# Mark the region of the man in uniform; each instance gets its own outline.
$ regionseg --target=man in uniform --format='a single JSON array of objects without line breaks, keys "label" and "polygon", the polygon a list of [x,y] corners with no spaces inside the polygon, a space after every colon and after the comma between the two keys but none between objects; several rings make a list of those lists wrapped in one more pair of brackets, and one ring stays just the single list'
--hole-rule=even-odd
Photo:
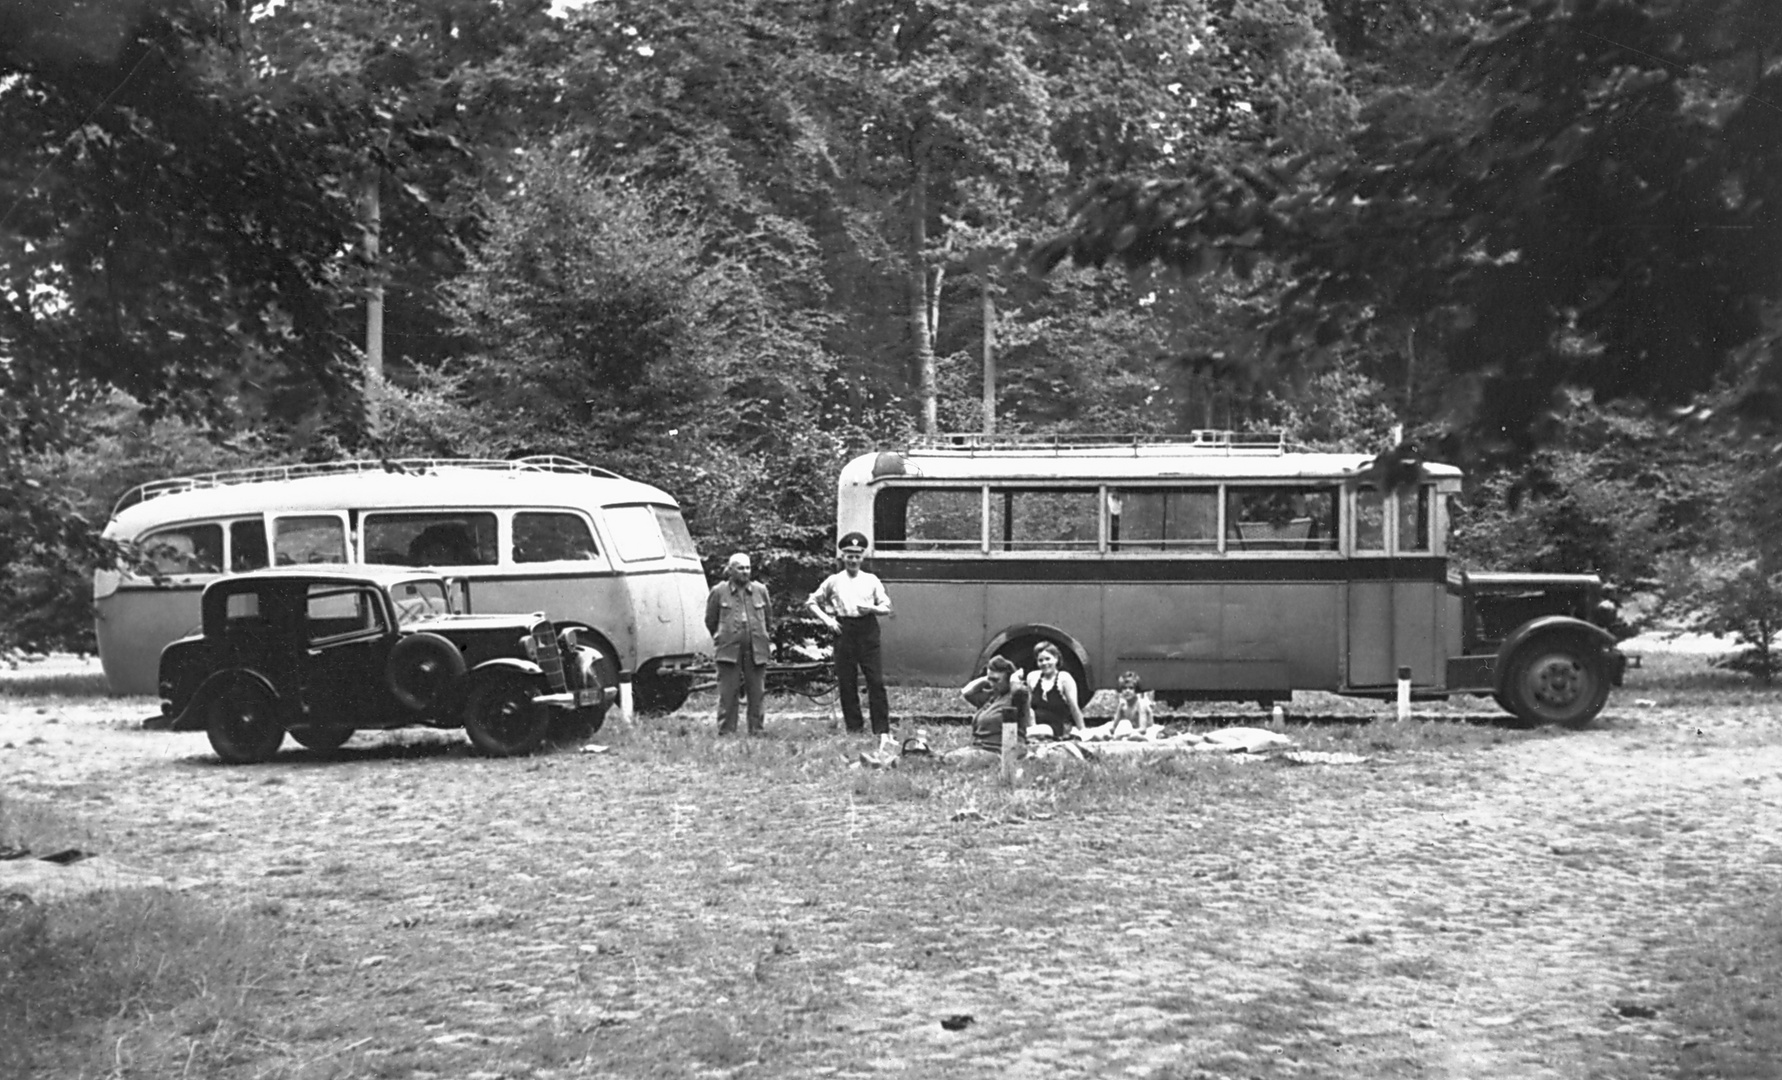
[{"label": "man in uniform", "polygon": [[879,578],[861,568],[868,547],[865,535],[853,531],[841,538],[838,548],[844,569],[827,577],[807,601],[807,607],[835,633],[834,665],[845,726],[849,732],[862,732],[864,725],[858,693],[858,679],[865,677],[872,732],[882,736],[890,733],[890,717],[882,670],[879,617],[892,615],[892,604]]},{"label": "man in uniform", "polygon": [[735,734],[739,702],[739,689],[746,688],[748,707],[748,734],[757,735],[764,730],[765,670],[771,658],[773,612],[767,587],[751,580],[752,566],[749,555],[738,551],[727,560],[726,579],[709,592],[705,623],[713,637],[719,680],[718,734]]}]

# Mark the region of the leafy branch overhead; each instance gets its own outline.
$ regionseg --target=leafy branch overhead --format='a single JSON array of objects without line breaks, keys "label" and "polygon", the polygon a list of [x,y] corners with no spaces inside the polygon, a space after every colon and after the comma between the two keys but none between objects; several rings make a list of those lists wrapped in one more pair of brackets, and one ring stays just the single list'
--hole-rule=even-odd
[{"label": "leafy branch overhead", "polygon": [[[1782,7],[1771,0],[1688,4],[1603,0],[1507,3],[1459,57],[1483,104],[1460,122],[1365,154],[1276,156],[1264,164],[1193,164],[1170,178],[1109,178],[1088,186],[1073,204],[1069,226],[1033,249],[1030,260],[1044,272],[1066,259],[1088,265],[1163,266],[1192,277],[1225,270],[1246,279],[1264,259],[1276,263],[1290,283],[1261,319],[1271,351],[1290,354],[1353,342],[1383,321],[1404,321],[1440,341],[1460,386],[1471,388],[1462,412],[1477,438],[1537,439],[1563,385],[1590,388],[1601,401],[1627,397],[1680,406],[1727,377],[1745,416],[1774,421],[1782,393],[1776,310],[1782,271],[1782,67],[1772,60],[1782,44]],[[1363,131],[1355,145],[1382,145],[1379,132]]]}]

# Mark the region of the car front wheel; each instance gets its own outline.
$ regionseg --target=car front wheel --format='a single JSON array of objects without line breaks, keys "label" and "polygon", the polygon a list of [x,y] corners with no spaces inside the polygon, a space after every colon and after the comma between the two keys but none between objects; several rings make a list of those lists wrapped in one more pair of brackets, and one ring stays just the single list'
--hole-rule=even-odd
[{"label": "car front wheel", "polygon": [[1522,722],[1532,727],[1549,723],[1579,728],[1589,723],[1601,710],[1609,692],[1609,680],[1597,651],[1582,641],[1561,637],[1540,638],[1523,646],[1513,655],[1500,700]]},{"label": "car front wheel", "polygon": [[465,717],[466,732],[473,743],[483,752],[496,756],[511,756],[527,754],[537,750],[549,734],[550,720],[549,709],[532,701],[539,691],[536,681],[515,675],[502,674],[487,678],[472,690]]},{"label": "car front wheel", "polygon": [[230,764],[258,763],[270,759],[281,745],[285,732],[277,720],[275,700],[264,688],[242,682],[226,689],[206,706],[206,732],[213,749],[224,762]]}]

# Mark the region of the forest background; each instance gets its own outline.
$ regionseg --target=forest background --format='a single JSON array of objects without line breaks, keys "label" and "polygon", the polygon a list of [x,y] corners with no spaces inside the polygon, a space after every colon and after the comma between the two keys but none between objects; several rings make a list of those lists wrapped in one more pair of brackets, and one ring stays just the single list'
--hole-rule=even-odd
[{"label": "forest background", "polygon": [[[0,0],[0,651],[91,650],[90,567],[118,555],[97,539],[117,495],[146,479],[248,465],[357,457],[570,455],[656,484],[680,498],[707,560],[748,549],[788,596],[828,561],[835,471],[853,454],[934,430],[1064,433],[1271,429],[1312,447],[1450,460],[1470,470],[1455,542],[1471,567],[1603,573],[1634,621],[1740,634],[1765,678],[1782,612],[1782,306],[1782,0],[597,0],[558,9],[541,0]],[[368,305],[381,298],[381,373],[368,366]]]}]

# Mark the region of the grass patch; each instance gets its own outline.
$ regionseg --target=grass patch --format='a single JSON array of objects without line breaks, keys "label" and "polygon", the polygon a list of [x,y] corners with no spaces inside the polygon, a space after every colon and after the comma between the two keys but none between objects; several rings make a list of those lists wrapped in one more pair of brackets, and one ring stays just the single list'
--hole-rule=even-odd
[{"label": "grass patch", "polygon": [[[18,898],[0,898],[0,1075],[95,1075],[123,1069],[124,1034],[145,1026],[156,1041],[182,1035],[182,1056],[196,1061],[204,1045],[234,1045],[241,1018],[257,1011],[248,998],[274,971],[272,944],[279,929],[265,914],[226,912],[161,889],[112,891],[40,906]],[[39,804],[0,796],[0,844],[46,854],[69,847],[91,850],[100,845],[84,827]]]},{"label": "grass patch", "polygon": [[1712,1077],[1724,1080],[1769,1080],[1777,1075],[1778,1062],[1782,1062],[1782,989],[1774,975],[1782,969],[1782,902],[1767,896],[1756,905],[1727,912],[1725,918],[1710,920],[1701,930],[1678,943],[1679,952],[1670,973],[1674,989],[1668,1009],[1669,1018],[1690,1032],[1678,1042],[1677,1075],[1687,1079]]},{"label": "grass patch", "polygon": [[102,673],[31,673],[15,670],[0,673],[0,698],[57,698],[80,699],[106,698],[111,696],[108,683]]}]

